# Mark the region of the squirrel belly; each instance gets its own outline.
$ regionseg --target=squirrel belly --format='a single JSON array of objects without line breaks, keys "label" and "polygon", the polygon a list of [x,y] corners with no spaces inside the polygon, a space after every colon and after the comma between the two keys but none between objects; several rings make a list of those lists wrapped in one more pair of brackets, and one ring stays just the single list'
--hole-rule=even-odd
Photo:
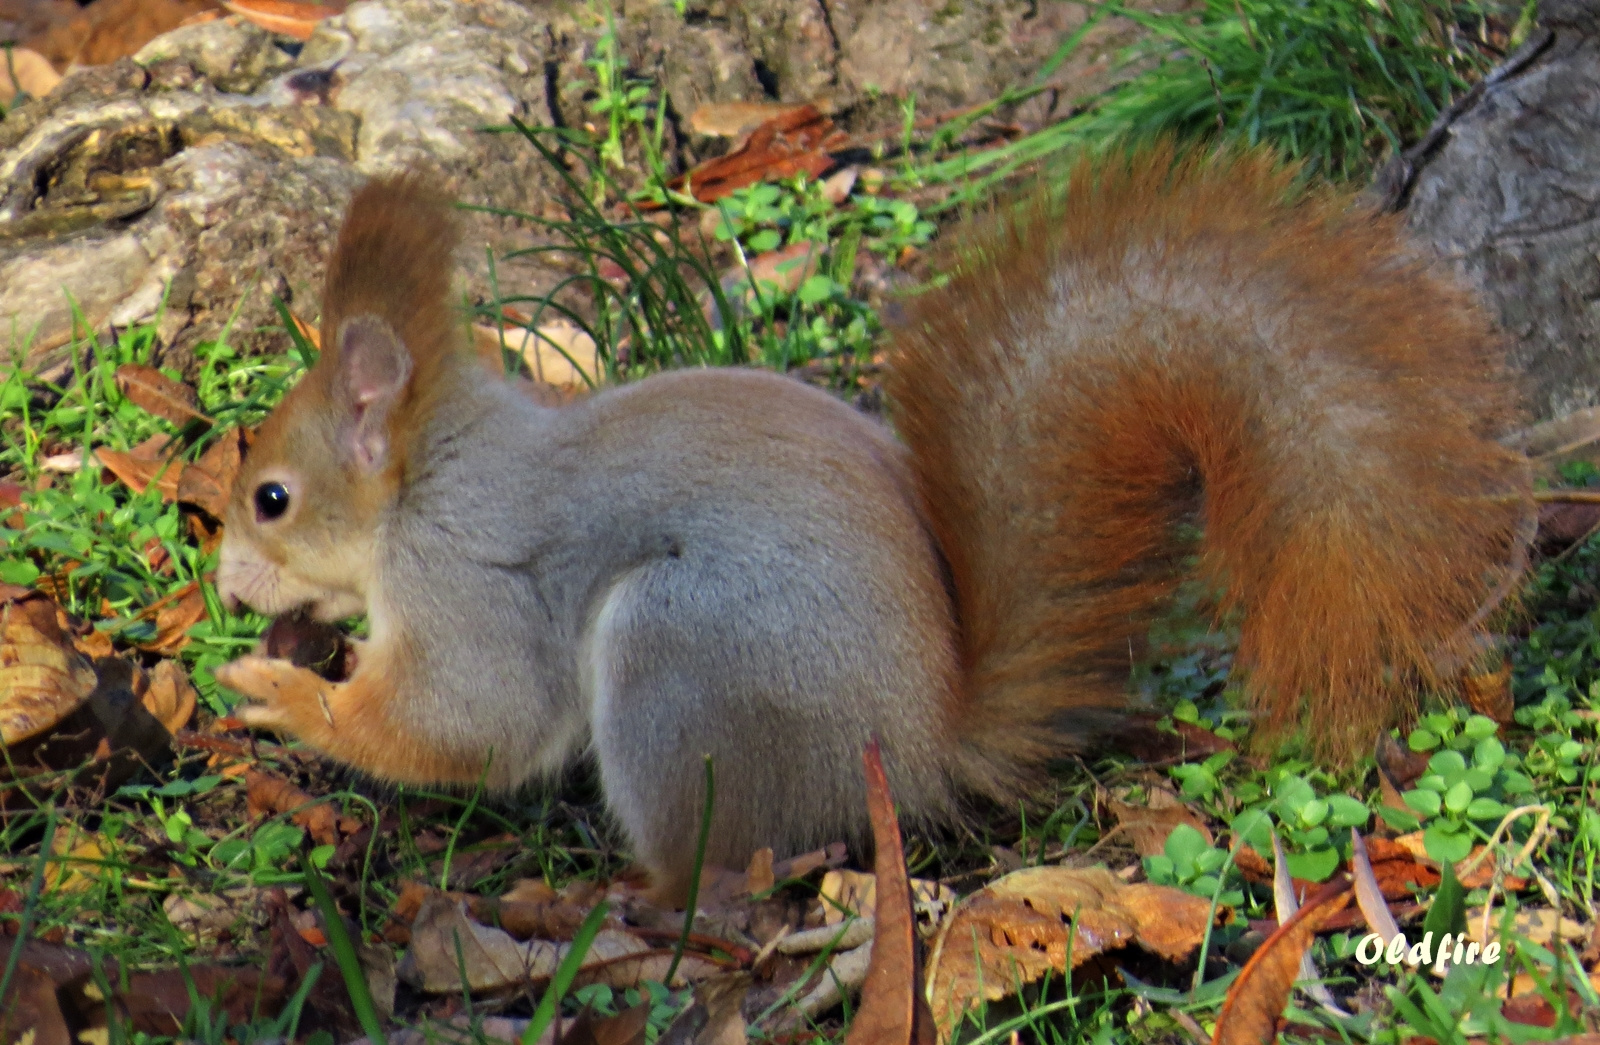
[{"label": "squirrel belly", "polygon": [[441,199],[414,177],[374,181],[355,196],[329,267],[320,359],[261,428],[230,501],[218,585],[223,597],[275,613],[305,605],[326,617],[365,607],[372,636],[342,684],[257,656],[218,669],[218,679],[250,698],[245,721],[295,735],[328,755],[384,779],[515,785],[593,751],[607,804],[666,895],[688,886],[708,756],[717,779],[708,859],[739,866],[761,845],[788,854],[864,831],[860,749],[879,735],[895,797],[913,818],[949,819],[964,792],[1012,799],[1124,697],[1130,654],[1185,574],[1197,573],[1224,613],[1240,614],[1243,688],[1269,737],[1313,715],[1321,752],[1349,752],[1406,711],[1441,656],[1470,649],[1475,613],[1509,563],[1528,509],[1526,462],[1494,441],[1515,415],[1494,328],[1461,288],[1415,261],[1392,222],[1360,213],[1339,195],[1296,196],[1289,173],[1264,152],[1185,158],[1162,146],[1078,165],[1066,193],[1040,196],[965,236],[946,288],[918,297],[891,342],[887,385],[896,433],[791,378],[743,369],[664,373],[560,408],[539,405],[479,367],[450,303],[454,226]]}]

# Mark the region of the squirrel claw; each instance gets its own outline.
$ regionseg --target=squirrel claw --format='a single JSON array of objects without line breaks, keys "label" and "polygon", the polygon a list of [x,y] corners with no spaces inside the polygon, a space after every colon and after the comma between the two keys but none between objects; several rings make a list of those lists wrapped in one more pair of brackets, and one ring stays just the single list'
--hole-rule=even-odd
[{"label": "squirrel claw", "polygon": [[237,708],[236,714],[247,726],[269,728],[292,728],[298,717],[296,706],[309,701],[316,705],[315,716],[332,726],[332,718],[326,691],[328,683],[309,669],[300,667],[285,659],[248,655],[217,668],[213,674],[220,684],[239,693],[253,703]]}]

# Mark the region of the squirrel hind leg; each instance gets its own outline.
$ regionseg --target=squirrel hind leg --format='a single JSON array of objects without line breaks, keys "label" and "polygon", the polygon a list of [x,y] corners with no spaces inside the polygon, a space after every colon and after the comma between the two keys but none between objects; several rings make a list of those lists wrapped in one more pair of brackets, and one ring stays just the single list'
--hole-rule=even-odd
[{"label": "squirrel hind leg", "polygon": [[[892,677],[871,644],[854,642],[847,651],[826,643],[862,633],[851,620],[805,620],[774,590],[783,588],[783,576],[763,573],[765,601],[751,602],[751,578],[726,557],[711,571],[682,560],[652,564],[627,574],[603,600],[581,648],[593,743],[607,806],[625,831],[635,857],[651,872],[657,897],[681,900],[690,882],[705,803],[706,758],[711,758],[714,796],[705,865],[742,869],[756,850],[769,846],[780,859],[840,840],[855,846],[867,836],[861,753],[870,734],[881,734],[897,796],[916,814],[941,807],[947,793],[940,751],[922,731],[937,710],[913,708],[918,692],[934,689],[907,664],[901,687],[872,711],[879,685],[864,691],[859,680]],[[840,662],[857,650],[868,664]],[[903,710],[898,717],[881,710],[891,705]]]}]

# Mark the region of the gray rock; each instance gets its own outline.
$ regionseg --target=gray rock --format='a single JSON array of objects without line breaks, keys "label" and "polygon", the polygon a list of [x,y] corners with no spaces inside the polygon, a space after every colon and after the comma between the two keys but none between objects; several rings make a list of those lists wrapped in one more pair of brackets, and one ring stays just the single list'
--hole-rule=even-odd
[{"label": "gray rock", "polygon": [[252,24],[220,19],[200,24],[177,28],[153,40],[132,57],[134,62],[148,69],[160,63],[180,61],[221,91],[243,93],[253,92],[271,75],[293,65],[293,59],[275,44],[270,34]]},{"label": "gray rock", "polygon": [[1378,185],[1392,207],[1403,207],[1412,234],[1444,256],[1485,297],[1508,333],[1513,367],[1525,375],[1530,412],[1543,419],[1600,403],[1600,35],[1593,0],[1544,5],[1544,31],[1533,38],[1524,53],[1513,58],[1499,79],[1437,128],[1435,134],[1385,172]]}]

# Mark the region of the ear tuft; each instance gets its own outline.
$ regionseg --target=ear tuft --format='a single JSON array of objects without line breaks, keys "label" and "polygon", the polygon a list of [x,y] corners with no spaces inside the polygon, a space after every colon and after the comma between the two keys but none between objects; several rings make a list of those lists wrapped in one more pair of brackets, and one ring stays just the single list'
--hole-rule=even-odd
[{"label": "ear tuft", "polygon": [[374,315],[360,315],[344,321],[338,331],[339,394],[350,420],[349,446],[358,465],[369,472],[385,464],[389,451],[388,423],[410,379],[413,368],[411,356],[402,340],[386,322]]}]

